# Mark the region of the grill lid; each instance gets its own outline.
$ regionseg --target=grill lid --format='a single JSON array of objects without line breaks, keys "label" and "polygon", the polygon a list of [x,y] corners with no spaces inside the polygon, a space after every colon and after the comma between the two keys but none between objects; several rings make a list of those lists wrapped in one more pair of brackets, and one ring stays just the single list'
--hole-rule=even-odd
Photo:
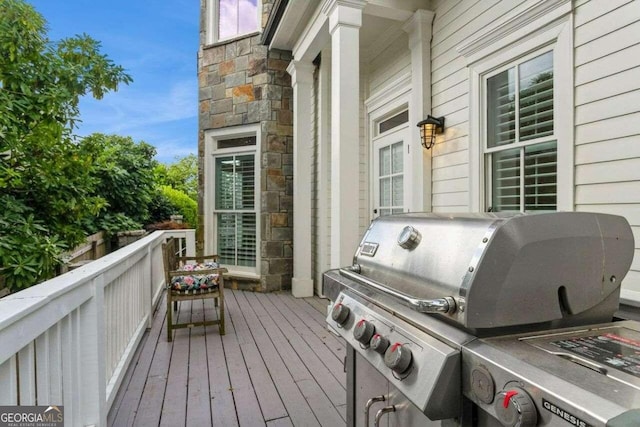
[{"label": "grill lid", "polygon": [[406,214],[381,217],[372,222],[354,256],[354,269],[358,274],[346,273],[390,294],[419,309],[423,300],[435,300],[435,308],[422,310],[445,312],[447,317],[468,329],[488,329],[555,321],[554,327],[609,321],[617,307],[621,282],[630,267],[633,256],[634,242],[630,226],[623,217],[605,214],[574,212],[539,214],[500,214],[490,213],[458,215],[420,214]]}]

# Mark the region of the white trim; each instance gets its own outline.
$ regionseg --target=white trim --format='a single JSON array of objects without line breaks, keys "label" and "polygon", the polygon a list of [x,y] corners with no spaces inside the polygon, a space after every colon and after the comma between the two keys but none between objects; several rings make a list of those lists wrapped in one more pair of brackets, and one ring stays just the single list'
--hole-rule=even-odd
[{"label": "white trim", "polygon": [[391,102],[411,91],[411,72],[407,72],[402,74],[393,80],[381,89],[377,91],[364,101],[365,106],[367,110],[367,113],[372,114],[377,110],[387,106]]},{"label": "white trim", "polygon": [[[205,253],[215,253],[215,220],[214,216],[215,184],[215,158],[224,155],[251,153],[255,153],[255,184],[256,240],[256,268],[248,267],[229,266],[230,275],[255,275],[259,277],[261,273],[261,157],[261,124],[248,125],[209,130],[204,132],[204,210],[203,220],[204,236],[204,247]],[[217,140],[241,137],[256,135],[256,145],[217,150]]]},{"label": "white trim", "polygon": [[555,20],[563,17],[571,11],[572,6],[570,0],[536,0],[523,3],[515,8],[505,16],[486,27],[484,31],[477,33],[474,38],[469,38],[456,47],[457,52],[467,59],[467,63],[471,64],[486,57],[490,54],[506,48],[525,37],[550,24]]},{"label": "white trim", "polygon": [[[485,210],[485,177],[483,153],[484,142],[483,77],[490,73],[535,51],[540,51],[548,46],[554,53],[554,116],[555,132],[558,143],[558,183],[557,210],[574,211],[574,139],[573,94],[574,90],[573,65],[573,26],[570,3],[562,0],[561,7],[551,9],[552,15],[533,21],[522,27],[517,27],[515,33],[505,34],[501,33],[507,41],[516,38],[509,45],[503,42],[491,44],[483,43],[477,37],[473,43],[457,48],[459,52],[468,54],[470,91],[469,110],[470,127],[469,132],[469,211],[476,212]],[[524,31],[528,31],[527,37],[515,37]],[[547,0],[542,0],[533,5],[547,4]],[[564,16],[557,16],[562,12]]]}]

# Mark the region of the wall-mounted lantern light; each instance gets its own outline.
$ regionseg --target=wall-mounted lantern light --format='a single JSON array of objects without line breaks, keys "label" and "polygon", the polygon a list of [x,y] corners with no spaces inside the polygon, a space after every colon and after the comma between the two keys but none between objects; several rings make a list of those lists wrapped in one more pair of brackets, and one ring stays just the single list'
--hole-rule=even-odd
[{"label": "wall-mounted lantern light", "polygon": [[420,128],[421,142],[424,148],[429,149],[434,145],[435,141],[435,134],[444,132],[444,128],[445,118],[443,117],[436,118],[428,114],[427,118],[419,122],[417,125]]}]

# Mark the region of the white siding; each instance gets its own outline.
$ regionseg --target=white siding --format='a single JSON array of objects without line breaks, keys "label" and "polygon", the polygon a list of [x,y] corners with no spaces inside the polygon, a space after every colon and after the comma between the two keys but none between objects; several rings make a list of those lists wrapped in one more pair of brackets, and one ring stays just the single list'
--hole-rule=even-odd
[{"label": "white siding", "polygon": [[632,225],[636,241],[636,254],[631,271],[622,284],[626,289],[640,291],[640,39],[640,3],[632,0],[612,0],[605,2],[594,0],[581,3],[575,10],[575,67],[576,83],[575,102],[576,134],[575,167],[576,191],[575,196],[576,210],[606,212],[625,216]]},{"label": "white siding", "polygon": [[436,14],[433,26],[432,51],[432,116],[445,116],[446,134],[437,137],[436,144],[431,150],[432,160],[432,208],[434,212],[461,212],[469,209],[469,100],[469,89],[468,72],[465,61],[456,51],[454,47],[498,17],[500,13],[494,9],[497,2],[493,0],[485,1],[445,0],[436,3]]},{"label": "white siding", "polygon": [[408,37],[404,34],[392,41],[389,47],[385,49],[376,56],[370,60],[366,68],[368,72],[367,83],[368,81],[367,97],[375,93],[385,86],[390,81],[400,75],[405,74],[411,70],[411,54],[408,48]]}]

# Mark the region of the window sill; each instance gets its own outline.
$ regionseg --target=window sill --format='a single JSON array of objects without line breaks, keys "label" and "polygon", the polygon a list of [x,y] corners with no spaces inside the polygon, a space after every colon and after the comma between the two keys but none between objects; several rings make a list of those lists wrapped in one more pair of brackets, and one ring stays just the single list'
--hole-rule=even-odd
[{"label": "window sill", "polygon": [[253,37],[261,34],[261,31],[256,31],[244,34],[236,36],[232,38],[222,40],[210,43],[205,44],[202,49],[205,49],[222,46],[247,38]]},{"label": "window sill", "polygon": [[228,267],[229,272],[224,275],[226,279],[252,280],[259,281],[261,278],[261,276],[257,274],[243,271],[235,271],[230,268],[232,267]]}]

